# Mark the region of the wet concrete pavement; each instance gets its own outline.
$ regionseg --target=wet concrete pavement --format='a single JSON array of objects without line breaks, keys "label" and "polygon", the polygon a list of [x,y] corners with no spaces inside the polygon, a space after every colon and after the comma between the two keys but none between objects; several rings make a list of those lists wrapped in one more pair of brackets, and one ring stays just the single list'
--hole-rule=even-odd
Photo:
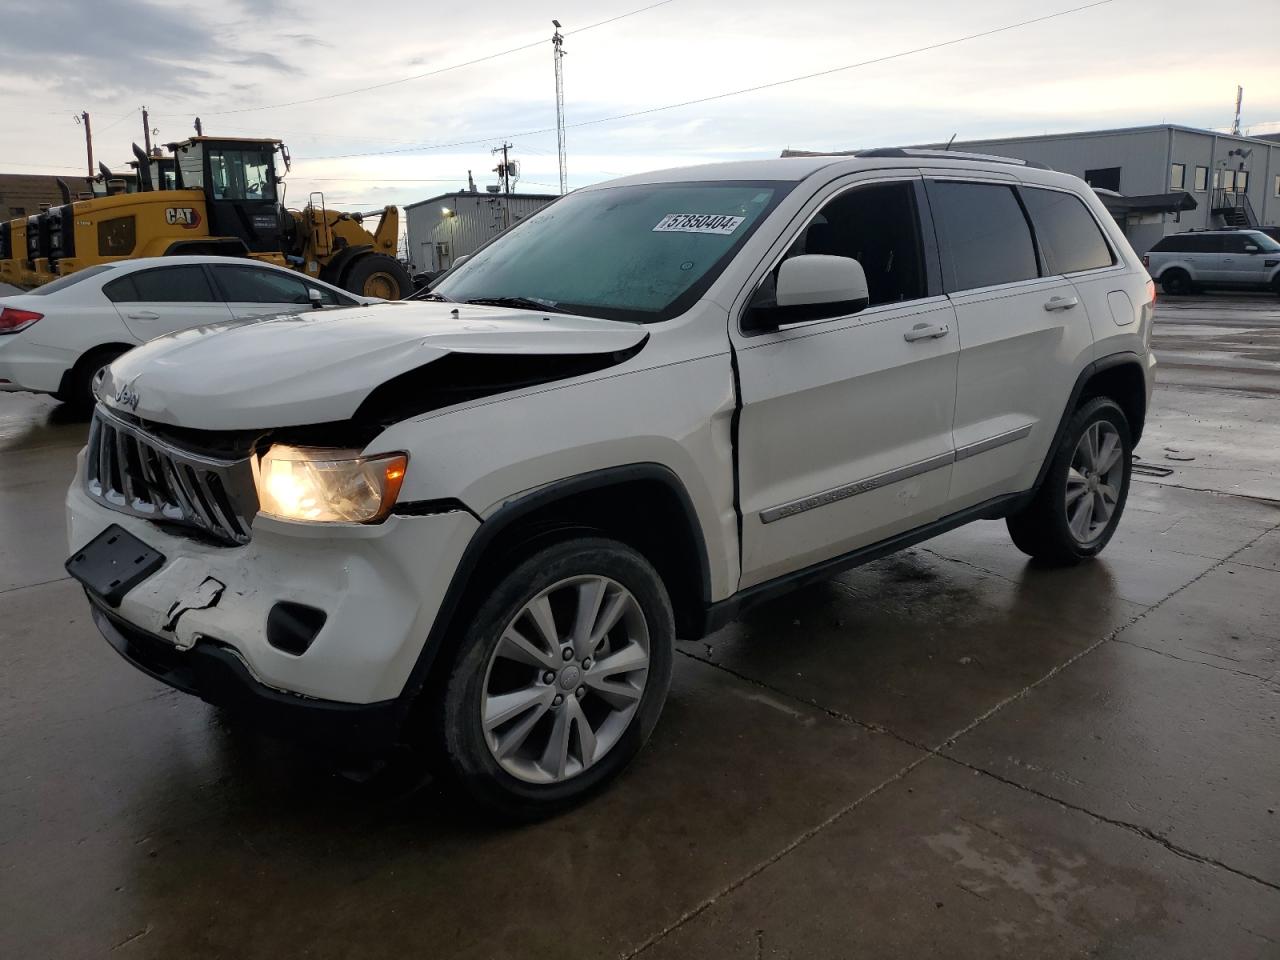
[{"label": "wet concrete pavement", "polygon": [[351,784],[284,744],[261,740],[206,705],[159,685],[124,665],[96,634],[78,588],[65,578],[61,499],[85,425],[44,399],[0,395],[0,909],[0,956],[11,957],[729,957],[988,956],[1280,957],[1280,479],[1273,407],[1280,398],[1280,301],[1197,298],[1160,303],[1156,345],[1164,365],[1142,458],[1174,473],[1136,479],[1120,533],[1099,561],[1066,571],[1036,568],[1012,548],[1000,523],[980,523],[768,605],[702,643],[682,643],[671,700],[652,742],[617,785],[583,808],[544,825],[498,830],[478,822],[421,779]]}]

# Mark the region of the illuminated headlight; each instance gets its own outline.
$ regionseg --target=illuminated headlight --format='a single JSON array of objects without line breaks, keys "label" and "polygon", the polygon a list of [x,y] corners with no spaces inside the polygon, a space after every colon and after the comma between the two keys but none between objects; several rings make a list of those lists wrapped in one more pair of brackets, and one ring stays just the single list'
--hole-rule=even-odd
[{"label": "illuminated headlight", "polygon": [[404,478],[408,457],[402,453],[363,458],[358,451],[308,448],[273,445],[261,459],[257,479],[260,512],[286,520],[309,522],[373,522],[383,519],[395,504]]}]

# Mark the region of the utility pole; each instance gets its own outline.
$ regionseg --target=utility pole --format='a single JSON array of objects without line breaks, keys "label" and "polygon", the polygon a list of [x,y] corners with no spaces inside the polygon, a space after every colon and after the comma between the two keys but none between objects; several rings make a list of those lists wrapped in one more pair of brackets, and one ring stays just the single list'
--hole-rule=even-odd
[{"label": "utility pole", "polygon": [[1241,116],[1242,108],[1243,86],[1237,86],[1237,98],[1234,119],[1231,131],[1233,135],[1239,136],[1241,131]]},{"label": "utility pole", "polygon": [[87,158],[87,165],[88,175],[91,180],[96,175],[94,168],[92,139],[89,113],[86,110],[76,117],[76,122],[83,125],[85,131]]},{"label": "utility pole", "polygon": [[503,161],[493,170],[498,174],[501,184],[504,197],[503,210],[503,230],[507,229],[510,225],[509,199],[510,195],[510,183],[514,162],[509,159],[509,150],[513,145],[505,141],[500,148],[494,148],[492,152],[496,154],[501,151]]},{"label": "utility pole", "polygon": [[141,108],[144,133],[145,154],[150,158],[152,150],[151,143],[151,136],[148,111],[145,105]]},{"label": "utility pole", "polygon": [[202,125],[200,117],[195,117],[194,122],[194,128],[197,136],[203,136]]},{"label": "utility pole", "polygon": [[567,164],[565,134],[563,69],[563,59],[565,52],[562,45],[563,37],[560,31],[561,25],[558,20],[553,20],[554,30],[552,39],[554,63],[556,106],[556,121],[559,173],[559,184],[561,196],[567,192]]}]

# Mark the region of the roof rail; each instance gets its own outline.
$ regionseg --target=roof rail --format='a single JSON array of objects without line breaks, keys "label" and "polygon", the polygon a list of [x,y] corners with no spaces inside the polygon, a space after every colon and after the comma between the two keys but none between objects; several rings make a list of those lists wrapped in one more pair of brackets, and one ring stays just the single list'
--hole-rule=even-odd
[{"label": "roof rail", "polygon": [[1040,162],[1000,156],[947,150],[893,147],[870,149],[856,152],[854,156],[861,158],[908,158],[992,162],[1023,166],[1036,169],[1052,170],[1048,165]]}]

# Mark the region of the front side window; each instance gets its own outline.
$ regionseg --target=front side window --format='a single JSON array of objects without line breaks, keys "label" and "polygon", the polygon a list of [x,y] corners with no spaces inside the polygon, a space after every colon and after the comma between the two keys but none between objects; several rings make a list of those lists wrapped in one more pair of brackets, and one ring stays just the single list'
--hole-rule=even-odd
[{"label": "front side window", "polygon": [[1207,167],[1201,166],[1195,167],[1194,182],[1194,190],[1197,192],[1203,192],[1207,189],[1208,173]]},{"label": "front side window", "polygon": [[105,285],[102,291],[114,302],[197,302],[206,303],[219,301],[210,288],[202,267],[198,265],[182,265],[141,271],[129,274]]},{"label": "front side window", "polygon": [[1244,235],[1248,238],[1247,242],[1258,246],[1260,250],[1270,253],[1276,252],[1280,252],[1280,244],[1274,239],[1266,234],[1258,232]]},{"label": "front side window", "polygon": [[710,181],[627,185],[572,193],[551,204],[491,242],[434,286],[432,292],[454,301],[519,299],[543,304],[550,309],[609,319],[648,322],[667,320],[688,310],[716,279],[750,235],[793,185],[785,182]]},{"label": "front side window", "polygon": [[286,273],[250,267],[214,265],[212,269],[227,301],[234,302],[288,304],[309,304],[307,286],[302,279]]},{"label": "front side window", "polygon": [[934,181],[929,184],[929,201],[939,231],[945,289],[953,292],[1036,278],[1039,274],[1031,230],[1012,186],[951,181]]},{"label": "front side window", "polygon": [[1056,274],[1067,274],[1114,265],[1114,256],[1097,223],[1082,201],[1072,194],[1060,191],[1023,187],[1022,195],[1050,272]]},{"label": "front side window", "polygon": [[274,200],[276,196],[274,178],[272,174],[272,153],[270,149],[235,149],[209,148],[210,187],[215,200]]},{"label": "front side window", "polygon": [[1180,190],[1185,188],[1185,165],[1180,163],[1175,163],[1171,165],[1170,188],[1176,190]]},{"label": "front side window", "polygon": [[870,305],[901,302],[926,297],[926,281],[913,182],[895,182],[854,188],[832,199],[816,214],[789,249],[785,259],[802,254],[825,254],[857,259],[862,266],[867,279]]}]

